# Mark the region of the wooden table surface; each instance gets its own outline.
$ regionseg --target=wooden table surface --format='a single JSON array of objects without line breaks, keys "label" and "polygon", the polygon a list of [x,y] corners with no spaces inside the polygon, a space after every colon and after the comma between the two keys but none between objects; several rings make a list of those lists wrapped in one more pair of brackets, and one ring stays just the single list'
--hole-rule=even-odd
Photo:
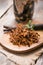
[{"label": "wooden table surface", "polygon": [[[2,22],[5,22],[5,24],[4,25],[12,26],[13,27],[13,25],[15,25],[16,22],[14,21],[15,20],[15,17],[14,17],[14,10],[13,10],[13,5],[11,4],[12,6],[9,9],[8,11],[6,11],[6,13],[0,18],[0,24],[2,24],[3,25],[3,23]],[[42,56],[41,55],[36,64],[36,65],[43,65],[43,53]],[[38,19],[38,21],[39,21],[39,18],[40,18],[40,21],[42,20],[42,22],[41,23],[43,23],[43,16],[42,19],[40,17],[41,17],[41,15],[43,14],[42,10],[40,16],[38,14],[36,15],[36,19],[35,19],[35,15],[36,13],[34,15],[33,19],[35,19],[37,21],[37,19]],[[37,15],[39,16],[39,18],[37,18]],[[43,36],[43,31],[41,32]],[[38,23],[39,23],[39,22]],[[1,25],[0,26],[1,26]]]}]

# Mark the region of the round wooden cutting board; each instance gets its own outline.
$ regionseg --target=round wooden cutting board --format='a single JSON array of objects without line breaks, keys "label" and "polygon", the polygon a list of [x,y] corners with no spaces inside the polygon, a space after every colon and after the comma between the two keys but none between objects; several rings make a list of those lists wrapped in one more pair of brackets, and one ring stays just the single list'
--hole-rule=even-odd
[{"label": "round wooden cutting board", "polygon": [[43,46],[43,32],[39,31],[40,32],[36,31],[39,33],[40,37],[39,42],[31,45],[30,47],[26,46],[20,46],[20,47],[16,45],[14,45],[11,43],[10,43],[9,39],[9,35],[8,34],[4,34],[3,29],[3,27],[0,27],[0,43],[9,50],[17,53],[23,53],[28,51],[29,52],[41,46],[42,44]]}]

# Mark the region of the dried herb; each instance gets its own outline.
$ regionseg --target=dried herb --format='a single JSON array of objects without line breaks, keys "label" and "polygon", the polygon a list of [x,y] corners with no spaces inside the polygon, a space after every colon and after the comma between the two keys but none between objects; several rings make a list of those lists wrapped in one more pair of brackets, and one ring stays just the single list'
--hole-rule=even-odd
[{"label": "dried herb", "polygon": [[[7,33],[10,35],[10,40],[9,38],[10,42],[12,42],[12,44],[20,46],[21,45],[27,46],[25,45],[30,46],[31,46],[31,45],[39,42],[39,35],[36,31],[32,30],[31,25],[31,21],[27,24],[29,25],[24,26],[24,25],[19,23],[18,25],[17,23],[17,26],[14,30],[13,28],[11,33],[11,31]],[[27,27],[26,28],[26,26],[27,26]]]},{"label": "dried herb", "polygon": [[25,26],[30,29],[33,30],[34,30],[34,26],[36,25],[32,24],[31,25],[32,20],[29,20],[29,21]]}]

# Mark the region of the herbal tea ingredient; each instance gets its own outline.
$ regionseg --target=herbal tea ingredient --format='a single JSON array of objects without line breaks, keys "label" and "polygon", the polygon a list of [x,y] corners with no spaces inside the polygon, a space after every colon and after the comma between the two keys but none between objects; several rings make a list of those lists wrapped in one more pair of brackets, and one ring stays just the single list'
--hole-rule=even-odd
[{"label": "herbal tea ingredient", "polygon": [[27,46],[25,45],[30,46],[31,46],[31,45],[39,42],[40,35],[35,31],[31,29],[30,29],[24,25],[19,23],[18,23],[16,28],[15,29],[11,29],[13,30],[7,33],[10,35],[10,39],[9,39],[11,43],[12,41],[12,44],[20,46],[21,45]]}]

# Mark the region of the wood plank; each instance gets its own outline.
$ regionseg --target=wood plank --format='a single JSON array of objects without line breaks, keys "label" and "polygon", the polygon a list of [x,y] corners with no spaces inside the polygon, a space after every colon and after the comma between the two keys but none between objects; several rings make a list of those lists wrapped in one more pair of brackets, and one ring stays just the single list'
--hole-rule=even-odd
[{"label": "wood plank", "polygon": [[37,65],[43,65],[43,53],[42,56],[41,55],[36,64]]},{"label": "wood plank", "polygon": [[13,0],[0,0],[0,18],[6,13],[13,3]]}]

